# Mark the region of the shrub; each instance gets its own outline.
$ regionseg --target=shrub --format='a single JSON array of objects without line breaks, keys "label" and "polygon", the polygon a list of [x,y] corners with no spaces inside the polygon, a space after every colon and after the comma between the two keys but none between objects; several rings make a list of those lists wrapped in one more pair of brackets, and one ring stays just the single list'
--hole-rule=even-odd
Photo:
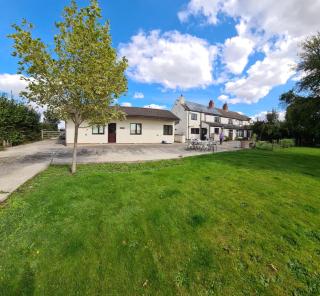
[{"label": "shrub", "polygon": [[255,149],[268,150],[273,150],[273,149],[275,145],[276,144],[269,143],[271,142],[263,141],[257,141],[255,147],[257,148]]},{"label": "shrub", "polygon": [[34,110],[23,104],[8,98],[6,95],[0,95],[0,141],[3,142],[4,141],[10,145],[18,145],[22,143],[34,141],[39,140],[40,136],[40,115]]},{"label": "shrub", "polygon": [[266,141],[257,141],[255,145],[255,146],[257,149],[266,150],[273,150],[276,148],[286,148],[295,146],[295,142],[294,139],[283,139],[278,141],[280,142],[278,144],[274,139],[273,143]]},{"label": "shrub", "polygon": [[279,145],[283,148],[286,148],[295,146],[295,140],[293,139],[283,139],[279,141]]}]

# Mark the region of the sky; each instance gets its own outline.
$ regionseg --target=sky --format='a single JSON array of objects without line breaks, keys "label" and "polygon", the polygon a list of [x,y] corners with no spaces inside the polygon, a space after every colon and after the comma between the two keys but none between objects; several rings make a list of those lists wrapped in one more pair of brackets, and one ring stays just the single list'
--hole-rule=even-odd
[{"label": "sky", "polygon": [[[117,101],[120,105],[171,109],[174,102],[182,93],[187,100],[207,105],[210,99],[214,100],[215,106],[220,107],[227,101],[230,110],[240,112],[255,118],[263,116],[268,111],[276,109],[284,115],[279,102],[279,95],[292,88],[302,74],[295,71],[301,43],[306,37],[316,33],[320,28],[319,14],[320,8],[320,0],[270,0],[266,1],[236,0],[100,0],[99,4],[102,9],[103,21],[109,20],[111,27],[112,42],[119,56],[127,56],[129,64],[126,74],[128,78],[128,92]],[[35,26],[34,35],[52,46],[55,29],[54,22],[61,20],[62,9],[71,2],[64,0],[18,0],[12,1],[0,0],[3,13],[0,20],[0,92],[12,93],[17,98],[20,91],[26,86],[17,73],[17,59],[11,56],[13,42],[6,36],[13,31],[11,27],[12,23],[20,23],[24,17]],[[82,0],[78,2],[79,6],[85,6],[90,2]]]}]

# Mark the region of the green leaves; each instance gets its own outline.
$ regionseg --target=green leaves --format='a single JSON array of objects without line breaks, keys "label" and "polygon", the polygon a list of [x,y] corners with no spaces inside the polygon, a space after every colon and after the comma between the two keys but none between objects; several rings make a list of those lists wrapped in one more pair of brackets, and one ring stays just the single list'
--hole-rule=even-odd
[{"label": "green leaves", "polygon": [[320,31],[317,34],[308,38],[303,42],[302,46],[302,50],[300,53],[300,61],[298,65],[298,70],[306,74],[302,78],[298,84],[299,91],[305,91],[310,92],[311,95],[315,97],[319,96],[320,90]]},{"label": "green leaves", "polygon": [[109,108],[121,94],[127,90],[127,80],[124,74],[128,63],[125,58],[118,58],[116,51],[112,46],[109,28],[109,23],[101,24],[101,11],[96,0],[92,0],[89,6],[79,9],[75,1],[65,8],[63,14],[63,21],[55,23],[58,32],[54,37],[54,47],[50,48],[39,39],[32,36],[32,25],[25,20],[20,25],[12,25],[16,32],[8,36],[14,40],[14,48],[13,55],[19,58],[19,72],[25,75],[29,84],[27,90],[21,94],[30,100],[42,105],[47,105],[62,119],[70,118],[75,122],[79,124],[84,121],[106,123],[111,120],[123,117],[123,113],[114,108]]},{"label": "green leaves", "polygon": [[[89,7],[78,8],[76,1],[72,0],[70,5],[64,9],[63,21],[55,23],[58,33],[54,37],[54,49],[47,46],[38,38],[34,38],[31,33],[32,25],[23,19],[22,26],[12,25],[16,32],[8,36],[14,40],[14,48],[13,55],[19,58],[19,72],[25,75],[29,84],[26,91],[20,94],[40,105],[46,105],[61,119],[72,119],[75,124],[75,135],[79,134],[78,128],[82,122],[87,121],[91,123],[105,124],[112,120],[124,118],[124,114],[116,108],[109,108],[121,94],[127,90],[127,80],[124,74],[128,63],[125,57],[118,59],[116,51],[112,46],[109,28],[109,23],[101,24],[101,11],[96,0],[91,0]],[[75,172],[77,136],[75,137],[72,172]]]},{"label": "green leaves", "polygon": [[0,142],[4,141],[8,142],[13,145],[21,144],[21,143],[33,140],[39,139],[40,135],[40,116],[33,110],[22,104],[9,99],[4,96],[0,96]]}]

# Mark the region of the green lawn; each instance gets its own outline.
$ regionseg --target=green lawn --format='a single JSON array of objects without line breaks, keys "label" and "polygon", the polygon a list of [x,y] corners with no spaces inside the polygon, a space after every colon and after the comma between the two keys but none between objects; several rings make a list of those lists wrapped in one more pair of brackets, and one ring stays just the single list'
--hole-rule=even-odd
[{"label": "green lawn", "polygon": [[215,154],[178,160],[139,164],[126,164],[82,165],[75,177],[69,174],[66,166],[53,166],[23,186],[0,209],[0,295],[228,295],[320,295],[320,149],[302,148],[294,148],[275,151],[245,151]]}]

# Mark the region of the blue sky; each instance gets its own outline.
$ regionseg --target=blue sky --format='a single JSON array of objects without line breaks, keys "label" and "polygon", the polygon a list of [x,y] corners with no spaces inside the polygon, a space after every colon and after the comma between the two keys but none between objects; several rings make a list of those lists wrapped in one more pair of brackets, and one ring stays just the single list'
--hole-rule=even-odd
[{"label": "blue sky", "polygon": [[[277,1],[273,0],[257,2],[250,0],[233,1],[229,0],[164,0],[160,1],[148,0],[99,0],[104,20],[110,20],[113,44],[121,55],[125,55],[129,58],[128,81],[129,92],[120,99],[118,103],[136,106],[144,106],[152,104],[156,107],[170,108],[177,97],[182,94],[189,100],[205,104],[212,98],[218,108],[225,102],[229,102],[229,109],[253,116],[275,108],[281,111],[278,98],[281,93],[292,88],[299,74],[293,70],[297,59],[298,44],[308,35],[316,32],[320,7],[320,0],[301,1],[297,0]],[[63,8],[69,1],[56,0],[44,1],[35,0],[21,1],[5,1],[2,5],[3,12],[0,22],[0,90],[16,94],[23,86],[16,75],[18,61],[11,56],[12,42],[5,36],[11,32],[11,24],[18,22],[24,17],[35,25],[34,35],[51,44],[55,30],[54,22],[60,19]],[[86,5],[89,1],[78,1],[80,6]]]}]

